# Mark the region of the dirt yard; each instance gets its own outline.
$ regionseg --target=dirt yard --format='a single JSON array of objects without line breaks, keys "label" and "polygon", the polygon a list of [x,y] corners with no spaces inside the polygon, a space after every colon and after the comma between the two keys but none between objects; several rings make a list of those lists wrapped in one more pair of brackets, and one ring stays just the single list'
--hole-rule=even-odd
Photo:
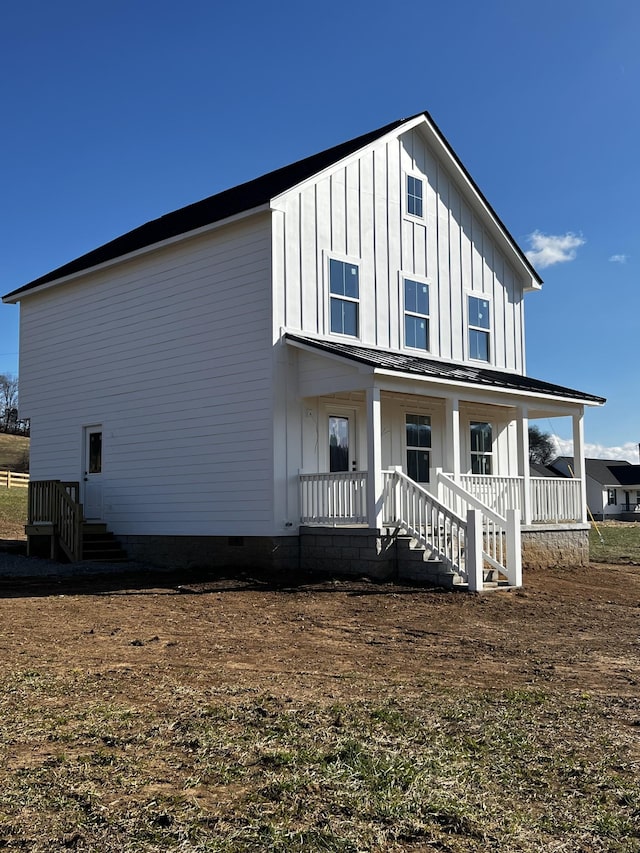
[{"label": "dirt yard", "polygon": [[187,687],[191,683],[250,688],[299,701],[353,699],[404,690],[422,690],[424,684],[484,688],[507,688],[538,685],[562,691],[579,690],[637,697],[640,692],[640,567],[595,565],[587,569],[560,569],[526,573],[524,589],[473,596],[398,585],[330,580],[281,589],[249,577],[181,583],[175,578],[88,579],[47,582],[0,582],[0,649],[4,671],[33,669],[64,673],[79,667],[85,672],[108,674],[113,689],[131,694],[128,699],[144,703],[147,679],[169,672]]},{"label": "dirt yard", "polygon": [[70,848],[80,853],[314,853],[549,853],[640,853],[640,567],[602,564],[587,568],[525,573],[525,589],[472,595],[390,584],[329,580],[280,587],[249,576],[198,579],[167,575],[0,582],[0,847],[42,853]]}]

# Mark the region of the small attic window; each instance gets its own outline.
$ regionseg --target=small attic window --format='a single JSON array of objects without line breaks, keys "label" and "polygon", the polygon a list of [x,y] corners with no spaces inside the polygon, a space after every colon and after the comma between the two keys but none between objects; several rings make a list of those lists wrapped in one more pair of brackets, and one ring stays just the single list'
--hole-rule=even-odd
[{"label": "small attic window", "polygon": [[408,174],[407,179],[407,212],[409,215],[421,218],[423,217],[423,181],[419,178]]}]

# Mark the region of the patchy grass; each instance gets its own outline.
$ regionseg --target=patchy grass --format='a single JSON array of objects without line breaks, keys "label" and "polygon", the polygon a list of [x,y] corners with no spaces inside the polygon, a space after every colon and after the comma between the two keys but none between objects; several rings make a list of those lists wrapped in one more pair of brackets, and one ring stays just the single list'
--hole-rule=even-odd
[{"label": "patchy grass", "polygon": [[31,670],[4,676],[0,685],[0,730],[4,753],[0,771],[0,846],[41,851],[71,847],[105,853],[159,851],[342,851],[528,851],[565,850],[640,851],[640,779],[631,754],[639,710],[636,702],[586,695],[558,695],[537,690],[478,691],[456,690],[407,698],[400,693],[348,704],[305,703],[239,690],[180,690],[180,685],[162,677],[148,685],[150,703],[138,706],[111,692],[107,681],[79,670],[62,678]]},{"label": "patchy grass", "polygon": [[640,564],[640,523],[632,522],[598,522],[596,527],[593,523],[590,532],[590,561],[614,564]]},{"label": "patchy grass", "polygon": [[19,472],[27,472],[29,469],[29,454],[30,440],[28,437],[12,435],[4,433],[0,433],[0,470],[9,470]]},{"label": "patchy grass", "polygon": [[8,489],[0,487],[0,539],[25,539],[24,527],[27,519],[28,490],[24,488],[14,488]]}]

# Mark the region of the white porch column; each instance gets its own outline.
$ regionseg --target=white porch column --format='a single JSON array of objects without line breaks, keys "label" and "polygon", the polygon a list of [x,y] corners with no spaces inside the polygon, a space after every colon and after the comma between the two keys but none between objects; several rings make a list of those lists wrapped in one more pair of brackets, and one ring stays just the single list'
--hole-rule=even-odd
[{"label": "white porch column", "polygon": [[381,442],[382,435],[381,424],[381,412],[380,389],[374,386],[366,389],[367,431],[367,508],[368,527],[373,528],[378,528],[382,527],[383,503],[383,488]]},{"label": "white porch column", "polygon": [[521,515],[522,523],[529,526],[532,522],[531,497],[531,482],[529,462],[529,446],[528,429],[529,423],[527,406],[520,406],[518,409],[517,424],[517,436],[518,470],[519,474],[523,479]]},{"label": "white porch column", "polygon": [[580,482],[581,522],[586,523],[587,519],[586,478],[584,448],[584,407],[580,407],[579,411],[572,416],[573,426],[574,470],[574,475]]},{"label": "white porch column", "polygon": [[445,440],[444,444],[445,454],[444,464],[443,466],[446,473],[453,474],[453,479],[458,483],[460,474],[460,423],[459,398],[446,398],[445,403]]}]

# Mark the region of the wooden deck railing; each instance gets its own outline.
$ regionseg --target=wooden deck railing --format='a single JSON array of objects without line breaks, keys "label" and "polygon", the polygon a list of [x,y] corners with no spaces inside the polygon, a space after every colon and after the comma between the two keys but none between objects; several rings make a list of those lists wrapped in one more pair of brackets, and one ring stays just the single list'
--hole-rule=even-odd
[{"label": "wooden deck railing", "polygon": [[58,544],[70,560],[77,561],[82,560],[82,536],[83,508],[79,501],[79,482],[46,481],[33,481],[29,484],[28,525],[53,525],[52,535],[56,537]]},{"label": "wooden deck railing", "polygon": [[30,478],[28,473],[18,473],[10,471],[0,471],[0,487],[9,488],[19,487],[20,488],[28,488]]}]

